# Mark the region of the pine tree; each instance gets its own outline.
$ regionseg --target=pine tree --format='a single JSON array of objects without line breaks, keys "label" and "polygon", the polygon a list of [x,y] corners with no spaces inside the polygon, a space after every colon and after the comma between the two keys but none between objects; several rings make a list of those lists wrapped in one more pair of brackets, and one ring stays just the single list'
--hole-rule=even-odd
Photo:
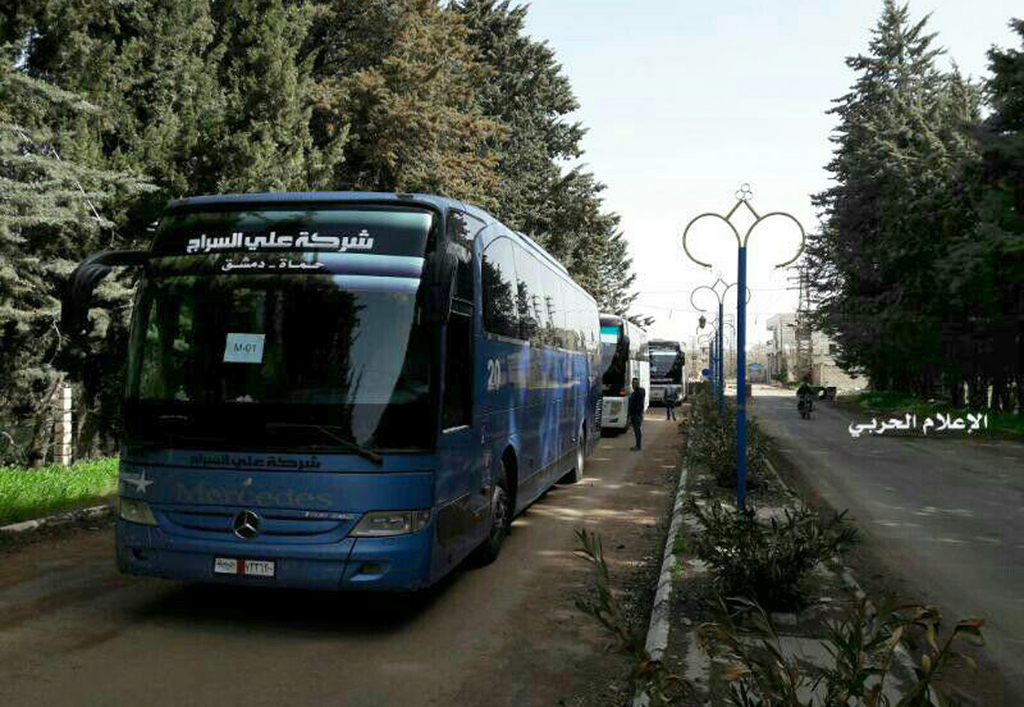
[{"label": "pine tree", "polygon": [[565,120],[579,106],[568,79],[557,62],[553,51],[546,43],[534,41],[525,34],[526,5],[511,7],[509,0],[464,0],[453,5],[453,9],[464,17],[469,29],[469,40],[491,76],[478,90],[484,112],[508,128],[497,168],[501,177],[497,187],[497,196],[502,209],[502,218],[514,228],[536,236],[550,230],[553,212],[557,211],[554,189],[563,179],[558,162],[582,156],[581,140],[585,132],[579,123]]},{"label": "pine tree", "polygon": [[344,137],[343,163],[334,169],[334,181],[338,187],[373,190],[435,193],[476,203],[487,209],[495,204],[497,150],[501,131],[497,123],[481,113],[476,90],[487,78],[466,40],[467,30],[458,14],[443,11],[434,0],[334,0],[323,5],[307,48],[318,84],[318,108],[314,119],[317,144]]},{"label": "pine tree", "polygon": [[508,0],[459,0],[451,8],[464,17],[470,31],[468,38],[491,77],[479,90],[483,111],[506,128],[497,169],[499,176],[497,195],[501,218],[511,226],[528,234],[566,265],[573,277],[597,297],[604,311],[624,314],[636,296],[628,293],[635,279],[617,215],[603,212],[600,195],[605,186],[580,167],[563,172],[562,163],[582,156],[583,126],[567,118],[579,105],[569,81],[548,44],[533,40],[525,34],[526,5],[512,6]]},{"label": "pine tree", "polygon": [[[950,344],[958,378],[956,385],[963,379],[976,391],[993,386],[993,405],[998,409],[1011,408],[1010,391],[1016,389],[1016,404],[1024,415],[1022,392],[1024,388],[1024,51],[993,48],[988,54],[992,76],[986,88],[993,112],[977,130],[982,150],[982,158],[965,169],[962,181],[972,187],[972,199],[977,215],[977,225],[966,229],[955,239],[940,269],[951,284],[950,300],[963,313]],[[1024,40],[1024,21],[1012,20],[1011,26]]]},{"label": "pine tree", "polygon": [[[35,424],[56,385],[64,376],[54,365],[65,339],[59,329],[60,285],[83,256],[117,242],[118,236],[107,213],[149,189],[148,185],[133,176],[96,166],[99,109],[75,95],[13,70],[13,51],[8,45],[0,62],[0,346],[6,374],[0,378],[0,428],[31,431],[26,435],[9,432],[22,446],[19,450],[30,460],[39,454],[40,430]],[[124,305],[130,291],[114,279],[97,293],[108,308],[99,310],[93,320],[92,341],[102,342],[123,329],[124,321],[111,311],[110,306]]]},{"label": "pine tree", "polygon": [[887,0],[866,54],[849,58],[846,63],[859,74],[855,85],[830,112],[838,117],[834,157],[828,167],[838,185],[814,197],[821,214],[821,232],[810,237],[806,260],[812,274],[812,291],[818,304],[815,323],[840,343],[845,364],[866,371],[875,386],[928,393],[943,367],[942,323],[949,315],[944,284],[935,281],[935,269],[954,235],[971,223],[969,203],[958,183],[963,164],[976,157],[976,148],[968,130],[978,114],[979,91],[956,73],[942,74],[934,64],[943,51],[932,47],[935,35],[925,33],[927,17],[911,25],[908,8]]},{"label": "pine tree", "polygon": [[150,222],[167,198],[227,191],[326,188],[341,150],[334,140],[314,145],[311,122],[317,96],[310,65],[299,57],[316,13],[316,5],[278,0],[244,0],[172,2],[165,0],[140,0],[130,3],[110,3],[103,0],[39,0],[41,8],[34,13],[26,59],[31,73],[80,94],[103,109],[107,116],[102,143],[103,153],[114,167],[146,172],[161,189],[150,208],[141,210],[134,227]]},{"label": "pine tree", "polygon": [[223,100],[223,118],[218,130],[201,140],[208,153],[216,155],[213,172],[214,192],[301,190],[329,186],[331,168],[339,156],[337,141],[329,141],[324,145],[327,155],[314,146],[311,129],[314,89],[309,63],[299,63],[298,54],[313,21],[312,13],[307,5],[286,3],[282,0],[222,0],[212,5],[216,37],[209,54],[218,62],[218,76]]}]

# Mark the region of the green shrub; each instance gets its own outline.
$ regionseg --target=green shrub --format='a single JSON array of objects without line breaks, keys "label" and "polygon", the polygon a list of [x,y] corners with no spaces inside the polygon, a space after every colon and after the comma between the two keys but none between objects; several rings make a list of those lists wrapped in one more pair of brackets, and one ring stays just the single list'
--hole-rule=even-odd
[{"label": "green shrub", "polygon": [[[706,465],[720,486],[735,489],[737,482],[737,427],[734,407],[727,402],[724,415],[719,415],[717,405],[711,395],[699,395],[695,398],[690,412],[680,425],[683,442],[684,455],[689,462]],[[770,446],[770,440],[751,419],[746,420],[747,429],[747,474],[748,486],[755,486],[759,478],[765,473]]]},{"label": "green shrub", "polygon": [[714,569],[716,586],[725,596],[740,596],[755,600],[771,609],[786,609],[800,605],[802,598],[800,587],[802,581],[815,565],[845,551],[859,539],[858,531],[845,520],[845,511],[823,524],[811,510],[802,508],[795,512],[786,509],[784,519],[758,520],[752,508],[742,513],[727,509],[711,498],[706,496],[703,506],[690,497],[687,501],[687,511],[694,515],[702,530],[691,537],[691,545],[695,554]]},{"label": "green shrub", "polygon": [[[729,682],[729,703],[735,707],[935,707],[952,704],[938,694],[933,683],[942,670],[955,658],[974,668],[974,660],[954,649],[955,642],[962,639],[981,646],[983,620],[971,618],[960,621],[944,641],[939,640],[940,615],[934,608],[916,605],[888,606],[877,612],[871,611],[867,598],[862,598],[841,620],[829,622],[827,635],[821,643],[831,658],[830,665],[809,667],[784,652],[770,614],[757,603],[742,599],[724,601],[719,598],[719,620],[701,625],[696,633],[702,648],[711,655],[729,661],[724,675]],[[909,685],[905,685],[896,702],[892,701],[885,687],[894,666],[897,646],[902,638],[923,638],[924,650]]]}]

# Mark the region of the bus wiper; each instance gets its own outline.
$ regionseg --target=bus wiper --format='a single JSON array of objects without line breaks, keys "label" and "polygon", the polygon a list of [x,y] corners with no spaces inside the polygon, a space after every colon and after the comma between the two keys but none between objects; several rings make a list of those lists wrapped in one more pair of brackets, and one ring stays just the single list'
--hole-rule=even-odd
[{"label": "bus wiper", "polygon": [[291,423],[283,422],[268,422],[265,426],[267,430],[302,429],[315,429],[339,444],[339,445],[365,459],[379,466],[383,464],[383,457],[372,450],[332,433],[330,429],[344,429],[338,426],[328,426],[316,424]]}]

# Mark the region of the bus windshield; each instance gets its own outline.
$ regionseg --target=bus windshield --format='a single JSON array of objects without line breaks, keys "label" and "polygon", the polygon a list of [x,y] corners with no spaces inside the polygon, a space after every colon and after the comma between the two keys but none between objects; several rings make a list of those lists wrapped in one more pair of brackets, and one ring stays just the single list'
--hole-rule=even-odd
[{"label": "bus windshield", "polygon": [[422,449],[431,446],[433,426],[430,402],[430,360],[428,335],[419,323],[415,283],[395,290],[369,285],[362,289],[342,284],[346,278],[329,275],[273,275],[155,277],[144,284],[136,314],[130,355],[127,405],[128,441],[161,441],[172,435],[196,448],[259,447],[279,449],[344,448],[346,443],[373,449]]},{"label": "bus windshield", "polygon": [[650,374],[652,379],[670,379],[677,383],[682,373],[682,362],[679,350],[663,349],[657,349],[651,348],[650,353],[650,362],[651,370]]}]

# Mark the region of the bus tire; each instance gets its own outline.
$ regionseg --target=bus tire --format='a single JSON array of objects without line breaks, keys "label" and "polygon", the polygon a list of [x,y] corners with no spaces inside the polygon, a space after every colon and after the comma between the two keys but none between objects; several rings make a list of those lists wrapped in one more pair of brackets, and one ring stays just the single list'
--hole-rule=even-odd
[{"label": "bus tire", "polygon": [[581,432],[578,441],[575,455],[574,467],[562,477],[560,478],[558,483],[567,484],[572,484],[576,483],[582,479],[585,465],[586,447],[585,449],[586,442],[585,435]]},{"label": "bus tire", "polygon": [[490,525],[487,536],[474,553],[476,563],[482,566],[494,562],[499,556],[504,539],[508,535],[511,523],[513,511],[512,504],[513,500],[508,488],[508,475],[506,471],[506,463],[503,458],[499,463],[495,475],[495,479],[491,494],[491,502]]}]

